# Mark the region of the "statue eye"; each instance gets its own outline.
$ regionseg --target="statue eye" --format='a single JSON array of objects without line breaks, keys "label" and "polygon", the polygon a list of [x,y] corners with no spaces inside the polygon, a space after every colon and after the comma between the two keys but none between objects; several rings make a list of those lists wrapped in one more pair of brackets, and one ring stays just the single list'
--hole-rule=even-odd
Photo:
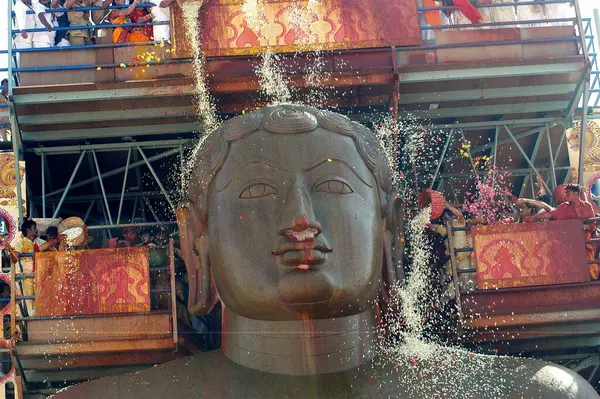
[{"label": "statue eye", "polygon": [[323,182],[318,185],[315,190],[317,192],[323,192],[333,194],[348,194],[353,193],[352,189],[349,185],[344,182],[337,180],[329,180],[324,182]]},{"label": "statue eye", "polygon": [[275,188],[267,184],[263,183],[256,183],[251,185],[244,189],[244,191],[240,194],[239,198],[246,199],[255,198],[259,198],[271,195],[275,195],[279,193]]}]

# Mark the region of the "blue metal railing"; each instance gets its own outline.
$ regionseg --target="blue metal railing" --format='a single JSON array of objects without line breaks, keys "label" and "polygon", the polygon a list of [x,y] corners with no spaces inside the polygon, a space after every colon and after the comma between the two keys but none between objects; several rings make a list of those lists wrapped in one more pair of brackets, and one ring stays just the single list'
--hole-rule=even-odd
[{"label": "blue metal railing", "polygon": [[[418,7],[421,34],[433,34],[437,30],[455,30],[489,28],[518,27],[536,25],[561,24],[577,26],[577,32],[573,37],[549,39],[536,39],[458,44],[449,44],[441,45],[433,43],[427,43],[417,48],[426,50],[458,48],[464,48],[476,46],[499,46],[513,44],[532,44],[573,42],[579,44],[581,53],[587,53],[593,66],[590,90],[589,106],[599,109],[600,99],[600,76],[591,18],[581,18],[578,12],[579,8],[575,7],[574,16],[562,18],[489,22],[470,24],[452,24],[440,26],[431,26],[426,24],[424,20],[424,13],[428,11],[452,11],[460,9],[452,6],[439,7]],[[0,69],[0,72],[8,72],[13,77],[9,85],[15,81],[19,72],[31,72],[66,71],[123,67],[121,62],[99,64],[63,65],[19,68],[11,64],[19,53],[29,53],[55,51],[75,51],[85,49],[114,48],[156,44],[156,42],[140,42],[138,43],[103,43],[61,47],[35,48],[16,49],[11,46],[8,50],[0,51],[0,54],[8,54],[10,63],[9,68]],[[144,23],[128,23],[120,24],[102,23],[97,25],[58,27],[53,27],[52,31],[93,30],[119,28],[117,27],[130,28],[159,25],[168,25],[170,22],[148,22]],[[505,3],[491,4],[477,4],[477,9],[488,9],[514,7],[525,7],[534,5],[573,4],[573,0],[536,0],[534,1],[522,1],[509,5]],[[96,7],[76,7],[70,10],[64,8],[46,9],[47,13],[60,13],[72,11],[103,11],[126,9],[127,5],[122,6]],[[187,63],[193,60],[187,59],[163,59],[159,61],[153,60],[149,62],[126,62],[126,67],[153,66],[176,63]],[[139,3],[136,8],[149,8],[156,5],[150,3]],[[25,30],[31,33],[46,31],[42,28]],[[400,51],[406,51],[415,50],[415,47],[396,48]],[[12,0],[10,0],[9,12],[12,21]],[[11,34],[17,34],[21,31],[13,29]],[[163,43],[164,47],[171,43]],[[12,93],[11,87],[8,93]]]},{"label": "blue metal railing", "polygon": [[588,107],[592,107],[593,112],[600,112],[600,70],[598,62],[598,55],[595,47],[594,32],[591,18],[583,18],[584,30],[587,46],[588,56],[592,65],[592,69],[590,79],[590,85]]}]

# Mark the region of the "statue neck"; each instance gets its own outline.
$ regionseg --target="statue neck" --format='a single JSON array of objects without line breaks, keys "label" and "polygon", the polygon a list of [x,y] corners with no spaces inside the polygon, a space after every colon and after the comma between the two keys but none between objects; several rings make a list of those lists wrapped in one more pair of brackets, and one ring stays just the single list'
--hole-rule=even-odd
[{"label": "statue neck", "polygon": [[377,334],[376,318],[373,310],[351,316],[328,319],[320,319],[289,321],[270,321],[249,319],[238,315],[224,307],[223,312],[222,350],[229,359],[243,366],[266,372],[290,375],[312,375],[339,372],[357,367],[370,361],[374,357]]}]

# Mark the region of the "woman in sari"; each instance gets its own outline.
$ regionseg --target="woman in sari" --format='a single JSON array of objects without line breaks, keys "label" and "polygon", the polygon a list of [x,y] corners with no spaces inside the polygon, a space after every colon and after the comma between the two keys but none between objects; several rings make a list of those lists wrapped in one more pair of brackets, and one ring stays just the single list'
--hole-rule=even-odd
[{"label": "woman in sari", "polygon": [[[153,32],[152,25],[144,25],[146,26],[132,27],[127,39],[128,42],[147,42],[152,41]],[[152,15],[144,9],[135,9],[129,16],[132,23],[143,23],[147,22],[152,21]]]},{"label": "woman in sari", "polygon": [[[134,0],[127,9],[113,10],[110,12],[109,19],[112,24],[117,25],[121,25],[127,22],[127,17],[131,15],[134,12],[138,2],[138,0]],[[120,27],[116,27],[113,32],[113,43],[123,43],[128,41],[128,37],[130,33],[130,28]],[[125,5],[125,0],[114,0],[115,5]]]}]

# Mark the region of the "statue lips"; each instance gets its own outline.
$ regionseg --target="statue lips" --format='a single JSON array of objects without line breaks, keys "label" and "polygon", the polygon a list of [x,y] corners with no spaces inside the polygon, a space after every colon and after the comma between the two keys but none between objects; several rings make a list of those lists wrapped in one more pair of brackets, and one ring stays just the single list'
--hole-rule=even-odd
[{"label": "statue lips", "polygon": [[274,255],[280,257],[280,263],[285,266],[289,267],[293,267],[300,270],[308,270],[313,265],[318,265],[324,263],[326,254],[333,251],[323,243],[313,239],[307,239],[309,240],[290,242],[286,242],[271,253]]}]

